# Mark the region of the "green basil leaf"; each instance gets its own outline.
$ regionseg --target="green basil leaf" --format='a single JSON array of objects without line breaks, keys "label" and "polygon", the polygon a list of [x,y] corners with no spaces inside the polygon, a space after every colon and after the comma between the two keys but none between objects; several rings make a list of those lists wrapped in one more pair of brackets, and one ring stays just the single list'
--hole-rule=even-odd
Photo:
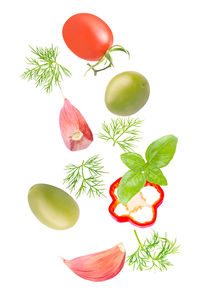
[{"label": "green basil leaf", "polygon": [[127,152],[129,153],[125,153],[120,156],[123,163],[129,168],[133,170],[139,170],[145,165],[145,161],[141,155],[134,152]]},{"label": "green basil leaf", "polygon": [[131,199],[134,196],[140,191],[145,184],[146,182],[144,175],[140,172],[136,172],[132,170],[126,172],[122,178],[119,184],[117,191],[118,197],[121,203],[123,204],[127,204]]},{"label": "green basil leaf", "polygon": [[149,145],[146,151],[145,155],[147,162],[148,162],[160,168],[164,167],[169,164],[175,153],[176,149],[177,142],[178,140],[175,136],[171,135],[166,135],[155,141]]},{"label": "green basil leaf", "polygon": [[144,175],[147,181],[160,185],[166,185],[168,184],[166,179],[161,170],[155,166],[147,163],[147,164],[144,170]]}]

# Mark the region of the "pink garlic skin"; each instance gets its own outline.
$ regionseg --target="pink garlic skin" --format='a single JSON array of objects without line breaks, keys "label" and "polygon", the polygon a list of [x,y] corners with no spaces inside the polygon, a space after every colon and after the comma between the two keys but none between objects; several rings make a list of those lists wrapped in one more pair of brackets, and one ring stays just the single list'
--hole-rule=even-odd
[{"label": "pink garlic skin", "polygon": [[122,243],[121,243],[110,249],[100,252],[88,255],[75,258],[76,259],[68,260],[62,258],[63,261],[75,274],[84,279],[97,282],[101,281],[105,281],[114,277],[121,271],[124,265],[125,261],[126,252]]},{"label": "pink garlic skin", "polygon": [[[93,135],[88,125],[83,116],[78,109],[76,109],[65,97],[64,102],[64,104],[60,112],[59,122],[60,126],[61,134],[63,138],[64,142],[66,146],[69,150],[74,151],[82,150],[86,148],[90,145],[93,140]],[[80,138],[78,139],[76,135],[77,131],[79,133],[80,131]]]}]

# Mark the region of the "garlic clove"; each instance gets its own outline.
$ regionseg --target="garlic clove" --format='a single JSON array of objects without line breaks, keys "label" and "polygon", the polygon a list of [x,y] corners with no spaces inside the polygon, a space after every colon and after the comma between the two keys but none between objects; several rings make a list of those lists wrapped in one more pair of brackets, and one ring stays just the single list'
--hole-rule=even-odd
[{"label": "garlic clove", "polygon": [[122,269],[124,265],[126,253],[125,250],[124,245],[121,243],[110,249],[100,252],[84,256],[79,257],[71,260],[67,260],[62,258],[63,262],[76,274],[84,279],[92,281],[104,281],[112,278],[116,276]]},{"label": "garlic clove", "polygon": [[64,104],[60,112],[59,122],[60,126],[61,134],[63,138],[64,142],[66,146],[69,150],[74,151],[81,150],[86,148],[90,145],[93,140],[93,135],[88,125],[83,116],[78,109],[71,104],[69,100],[65,99]]}]

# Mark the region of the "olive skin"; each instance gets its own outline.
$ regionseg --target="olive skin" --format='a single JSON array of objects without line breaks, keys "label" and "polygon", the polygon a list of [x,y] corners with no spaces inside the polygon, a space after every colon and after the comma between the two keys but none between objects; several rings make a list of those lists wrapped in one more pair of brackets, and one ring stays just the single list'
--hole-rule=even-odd
[{"label": "olive skin", "polygon": [[47,226],[54,229],[61,230],[67,229],[73,226],[77,221],[79,217],[79,208],[77,204],[71,196],[62,190],[54,186],[46,184],[36,184],[30,188],[28,195],[28,199],[29,205],[33,213],[39,220],[41,222]]},{"label": "olive skin", "polygon": [[128,116],[133,114],[140,110],[146,103],[149,97],[150,91],[150,87],[148,82],[146,78],[142,75],[136,72],[130,71],[120,73],[113,78],[109,83],[106,89],[105,96],[105,103],[109,111],[117,115],[122,116]]}]

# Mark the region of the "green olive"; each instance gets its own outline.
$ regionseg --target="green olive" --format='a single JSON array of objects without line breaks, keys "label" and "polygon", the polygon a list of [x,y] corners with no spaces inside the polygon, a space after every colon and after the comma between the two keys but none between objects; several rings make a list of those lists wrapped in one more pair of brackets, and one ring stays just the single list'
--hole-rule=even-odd
[{"label": "green olive", "polygon": [[119,74],[114,77],[109,83],[106,89],[105,96],[105,103],[108,109],[113,113],[120,116],[128,116],[133,114],[140,110],[146,103],[149,97],[150,91],[150,87],[148,82],[146,78],[142,75],[136,72],[131,71],[127,71]]},{"label": "green olive", "polygon": [[30,188],[28,195],[28,201],[31,209],[34,215],[44,224],[49,227],[54,229],[63,230],[71,227],[77,222],[79,215],[79,208],[77,204],[71,196],[62,190],[54,186],[46,184],[36,184]]}]

